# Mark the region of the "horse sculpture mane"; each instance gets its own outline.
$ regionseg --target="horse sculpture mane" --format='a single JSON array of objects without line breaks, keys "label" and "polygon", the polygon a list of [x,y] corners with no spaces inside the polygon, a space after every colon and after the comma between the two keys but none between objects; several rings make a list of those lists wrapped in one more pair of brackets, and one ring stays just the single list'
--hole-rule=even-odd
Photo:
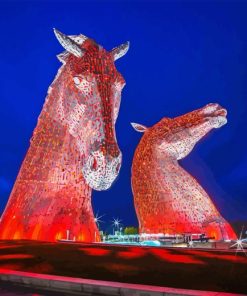
[{"label": "horse sculpture mane", "polygon": [[87,241],[99,240],[99,233],[95,222],[91,204],[91,189],[104,190],[109,188],[117,176],[121,165],[121,153],[117,144],[115,133],[115,126],[120,104],[121,91],[125,83],[123,78],[115,67],[114,62],[128,51],[129,43],[124,44],[108,52],[92,40],[83,35],[67,36],[56,30],[55,35],[66,51],[59,55],[59,59],[63,64],[48,91],[47,97],[32,137],[30,147],[24,160],[2,217],[0,227],[0,239],[32,239],[50,241],[65,238]]},{"label": "horse sculpture mane", "polygon": [[140,232],[145,233],[163,233],[172,234],[195,233],[204,233],[208,236],[217,239],[237,239],[233,230],[226,220],[221,216],[208,195],[196,180],[179,165],[178,160],[183,158],[191,152],[195,144],[211,130],[220,127],[226,123],[226,110],[221,107],[217,104],[210,104],[202,108],[189,113],[172,119],[168,118],[163,118],[160,122],[149,128],[139,124],[133,123],[133,127],[138,131],[144,134],[135,152],[132,168],[132,187],[136,211],[138,216]]}]

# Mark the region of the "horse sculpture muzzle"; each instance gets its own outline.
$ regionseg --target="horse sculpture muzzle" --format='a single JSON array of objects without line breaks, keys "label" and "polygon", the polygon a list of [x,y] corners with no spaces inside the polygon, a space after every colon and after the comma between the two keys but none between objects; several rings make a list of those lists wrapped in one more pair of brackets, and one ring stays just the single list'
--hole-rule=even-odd
[{"label": "horse sculpture muzzle", "polygon": [[103,150],[99,150],[93,151],[89,156],[85,162],[83,163],[82,170],[85,179],[87,183],[92,189],[100,191],[110,188],[112,184],[115,180],[118,175],[121,166],[122,158],[122,154],[118,148],[118,155],[114,157],[110,155],[105,155]]}]

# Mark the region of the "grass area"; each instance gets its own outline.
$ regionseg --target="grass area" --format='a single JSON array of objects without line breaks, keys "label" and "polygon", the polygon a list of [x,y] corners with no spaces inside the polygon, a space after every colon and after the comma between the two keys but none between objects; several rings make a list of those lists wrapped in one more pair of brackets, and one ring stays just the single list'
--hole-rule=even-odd
[{"label": "grass area", "polygon": [[110,246],[98,244],[73,244],[51,243],[32,241],[0,241],[0,268],[5,268],[31,272],[75,277],[142,284],[146,284],[179,288],[218,291],[241,293],[247,293],[247,256],[243,253],[231,251],[206,250],[173,248],[166,248],[127,246]]}]

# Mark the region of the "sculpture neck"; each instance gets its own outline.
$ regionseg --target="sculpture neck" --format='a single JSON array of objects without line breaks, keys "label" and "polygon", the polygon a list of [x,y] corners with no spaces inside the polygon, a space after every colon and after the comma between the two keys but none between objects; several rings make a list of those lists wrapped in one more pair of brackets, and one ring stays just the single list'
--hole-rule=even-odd
[{"label": "sculpture neck", "polygon": [[[79,150],[76,144],[76,138],[70,134],[66,125],[63,125],[59,118],[60,115],[57,103],[59,100],[59,89],[56,89],[55,82],[53,82],[46,99],[45,104],[39,117],[37,125],[33,133],[30,146],[24,161],[18,178],[22,180],[33,181],[39,180],[41,182],[55,183],[63,185],[70,184],[85,184],[85,181],[81,171],[81,164],[86,151],[79,151]],[[59,80],[59,75],[55,80]]]}]

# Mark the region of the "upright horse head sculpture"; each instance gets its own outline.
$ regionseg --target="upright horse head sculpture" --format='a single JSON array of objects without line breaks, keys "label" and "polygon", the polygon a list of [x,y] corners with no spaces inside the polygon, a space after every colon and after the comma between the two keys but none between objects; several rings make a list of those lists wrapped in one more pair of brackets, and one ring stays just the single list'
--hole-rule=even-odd
[{"label": "upright horse head sculpture", "polygon": [[118,175],[121,164],[121,153],[117,143],[115,132],[115,124],[119,111],[121,92],[125,83],[123,78],[115,68],[114,61],[123,56],[127,51],[129,46],[128,42],[108,52],[92,40],[83,35],[67,36],[57,30],[54,30],[56,37],[66,51],[57,56],[63,64],[49,89],[43,109],[39,117],[37,126],[34,131],[30,147],[24,160],[1,221],[0,228],[0,239],[33,239],[51,241],[62,238],[74,239],[84,241],[93,241],[99,239],[99,234],[94,219],[91,203],[91,188],[97,190],[105,190],[109,188]]},{"label": "upright horse head sculpture", "polygon": [[132,186],[137,214],[139,222],[140,232],[177,234],[182,233],[204,233],[211,237],[218,239],[235,239],[236,235],[231,227],[220,214],[216,208],[208,195],[196,180],[179,165],[178,160],[182,159],[190,153],[197,142],[213,129],[221,127],[227,122],[226,117],[227,111],[217,104],[209,104],[202,108],[181,116],[174,118],[163,118],[160,122],[149,128],[139,124],[133,123],[133,127],[140,132],[145,132],[135,152],[132,169]]}]

